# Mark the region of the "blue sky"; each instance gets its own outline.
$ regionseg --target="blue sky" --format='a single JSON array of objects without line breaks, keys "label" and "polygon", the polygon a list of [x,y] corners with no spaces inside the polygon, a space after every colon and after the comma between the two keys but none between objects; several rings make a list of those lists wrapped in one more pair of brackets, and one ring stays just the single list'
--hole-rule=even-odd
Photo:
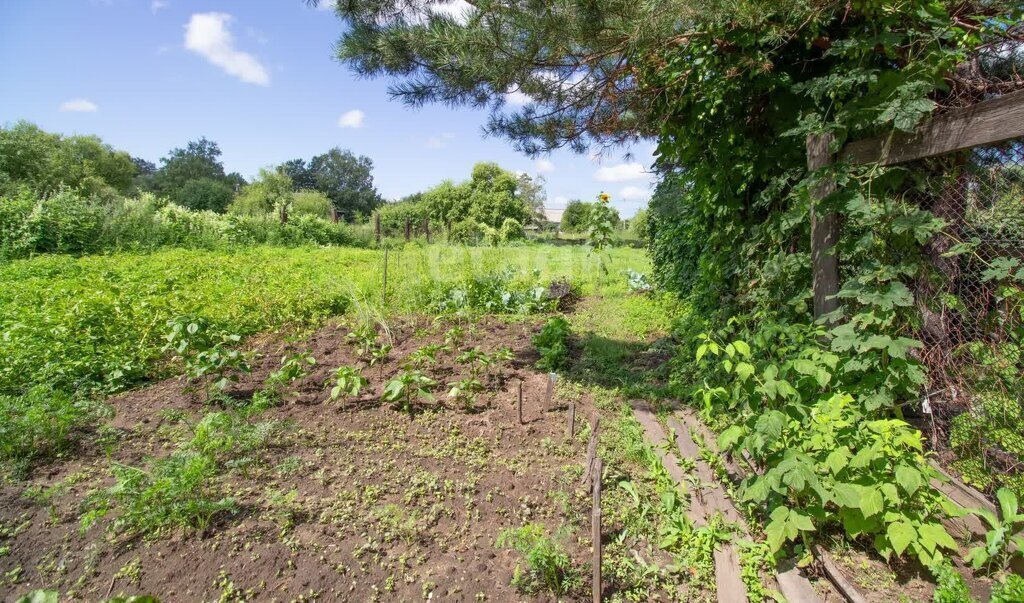
[{"label": "blue sky", "polygon": [[609,192],[624,218],[646,205],[653,176],[648,173],[653,143],[638,144],[627,161],[622,149],[598,159],[561,150],[537,161],[516,153],[506,140],[482,137],[485,112],[437,105],[414,110],[388,98],[386,80],[359,79],[333,58],[332,49],[344,25],[331,11],[308,8],[302,0],[219,1],[147,0],[1,0],[0,15],[0,124],[26,119],[51,132],[97,134],[113,146],[154,162],[187,141],[204,135],[220,144],[226,169],[251,177],[262,167],[301,157],[307,159],[336,145],[373,158],[375,182],[384,197],[392,199],[430,187],[445,179],[465,180],[476,160],[496,161],[507,169],[542,175],[547,179],[548,206],[560,207],[570,198],[591,199],[602,190]]}]

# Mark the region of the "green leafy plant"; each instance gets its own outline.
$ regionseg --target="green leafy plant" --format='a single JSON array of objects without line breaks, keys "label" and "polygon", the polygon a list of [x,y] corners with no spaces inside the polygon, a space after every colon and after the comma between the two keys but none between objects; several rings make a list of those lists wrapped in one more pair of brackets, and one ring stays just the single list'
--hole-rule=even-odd
[{"label": "green leafy plant", "polygon": [[973,547],[965,558],[975,569],[1000,570],[1005,569],[1013,556],[1024,555],[1024,520],[1024,515],[1019,508],[1017,496],[1010,489],[1000,488],[995,495],[999,503],[999,516],[986,509],[974,509],[969,512],[980,516],[991,528],[986,534],[985,544]]},{"label": "green leafy plant", "polygon": [[547,321],[542,329],[533,339],[533,343],[540,355],[537,366],[541,370],[555,371],[563,369],[568,359],[568,339],[570,332],[569,323],[562,317],[552,317]]},{"label": "green leafy plant", "polygon": [[157,538],[174,529],[181,528],[204,532],[217,516],[235,511],[237,507],[233,498],[222,496],[213,484],[218,473],[215,461],[206,455],[190,452],[179,452],[163,459],[153,461],[148,469],[115,464],[112,469],[116,482],[110,489],[93,498],[89,509],[82,519],[83,530],[89,528],[114,505],[122,512],[112,526],[116,531],[141,535],[147,538]]},{"label": "green leafy plant", "polygon": [[1011,573],[1003,577],[1002,581],[996,584],[993,590],[989,603],[1016,603],[1024,600],[1024,577]]},{"label": "green leafy plant", "polygon": [[175,358],[182,361],[185,367],[187,377],[201,381],[208,400],[212,394],[222,393],[229,384],[238,380],[238,373],[248,373],[250,369],[247,355],[233,347],[239,343],[241,336],[214,329],[205,318],[183,315],[168,321],[169,332],[166,334],[164,351],[172,350],[175,354]]},{"label": "green leafy plant", "polygon": [[943,559],[937,563],[932,565],[929,569],[936,581],[936,586],[933,596],[933,603],[974,603],[975,599],[971,596],[970,589],[964,578],[957,570],[948,559]]},{"label": "green leafy plant", "polygon": [[437,382],[427,377],[418,371],[404,371],[387,383],[384,390],[383,399],[398,404],[398,407],[411,415],[413,411],[415,402],[422,398],[432,400],[433,396],[430,390]]},{"label": "green leafy plant", "polygon": [[371,366],[378,365],[378,378],[383,378],[383,368],[389,357],[392,347],[390,344],[385,344],[373,348],[370,353],[369,364]]},{"label": "green leafy plant", "polygon": [[411,367],[422,369],[429,365],[436,363],[439,355],[450,351],[449,345],[440,344],[428,344],[419,348],[408,357],[408,361]]},{"label": "green leafy plant", "polygon": [[282,357],[280,368],[272,373],[267,377],[267,382],[274,386],[281,386],[292,383],[308,375],[309,369],[316,365],[316,361],[309,350],[291,354],[287,354]]},{"label": "green leafy plant", "polygon": [[367,379],[363,377],[361,373],[357,368],[348,366],[337,367],[334,376],[335,384],[332,388],[330,394],[331,400],[336,400],[340,398],[344,400],[351,398],[357,397],[360,393],[369,383]]},{"label": "green leafy plant", "polygon": [[15,475],[24,476],[33,463],[62,454],[73,445],[76,431],[86,427],[96,415],[94,405],[72,399],[69,395],[43,387],[35,387],[22,396],[0,396],[0,461],[10,465]]},{"label": "green leafy plant", "polygon": [[372,351],[376,348],[377,334],[373,326],[364,324],[347,334],[346,340],[356,348],[356,352],[359,358],[364,359],[368,359]]},{"label": "green leafy plant", "polygon": [[448,397],[455,400],[461,401],[467,410],[471,410],[476,400],[476,395],[484,389],[483,383],[478,379],[474,377],[468,377],[454,383],[450,383],[450,389],[448,393]]},{"label": "green leafy plant", "polygon": [[555,540],[547,536],[542,526],[531,523],[518,528],[503,530],[498,536],[497,546],[514,550],[523,556],[526,566],[525,572],[517,566],[513,579],[513,584],[526,594],[534,594],[545,590],[557,596],[565,595],[580,585],[580,575],[562,546]]}]

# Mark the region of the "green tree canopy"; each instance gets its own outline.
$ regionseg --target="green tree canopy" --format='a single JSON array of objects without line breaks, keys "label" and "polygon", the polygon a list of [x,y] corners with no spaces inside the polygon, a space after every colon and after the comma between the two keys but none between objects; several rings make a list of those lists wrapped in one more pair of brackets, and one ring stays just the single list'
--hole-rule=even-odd
[{"label": "green tree canopy", "polygon": [[266,169],[261,169],[257,178],[251,183],[245,186],[230,205],[230,211],[237,214],[248,215],[265,215],[279,210],[282,205],[290,202],[292,198],[292,181],[287,175],[278,170]]},{"label": "green tree canopy", "polygon": [[30,122],[21,121],[8,128],[0,128],[0,192],[20,186],[27,186],[38,194],[51,194],[63,186],[80,190],[87,195],[106,193],[127,193],[138,170],[130,155],[114,149],[95,136],[65,136],[46,132]]},{"label": "green tree canopy", "polygon": [[577,200],[572,200],[567,205],[562,215],[562,219],[560,225],[561,230],[568,232],[584,232],[589,222],[590,210],[593,204]]},{"label": "green tree canopy", "polygon": [[305,183],[310,175],[314,184],[313,188],[330,198],[339,215],[348,220],[352,220],[358,215],[368,215],[383,201],[375,187],[372,174],[373,162],[369,157],[355,155],[350,151],[341,149],[336,147],[323,154],[313,157],[307,166],[308,174],[298,171],[300,177]]}]

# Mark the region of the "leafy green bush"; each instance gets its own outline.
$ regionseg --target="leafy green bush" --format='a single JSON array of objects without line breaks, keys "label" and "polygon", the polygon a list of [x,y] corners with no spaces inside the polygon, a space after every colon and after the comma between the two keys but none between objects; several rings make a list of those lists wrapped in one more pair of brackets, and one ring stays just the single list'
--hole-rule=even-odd
[{"label": "leafy green bush", "polygon": [[12,243],[3,244],[21,252],[12,255],[24,255],[36,253],[67,253],[78,254],[91,252],[99,249],[104,216],[103,208],[94,201],[84,198],[78,193],[68,189],[63,189],[51,196],[38,199],[20,227],[19,238]]},{"label": "leafy green bush", "polygon": [[268,421],[252,424],[246,421],[239,414],[231,412],[212,412],[206,414],[200,422],[195,426],[193,436],[185,445],[185,449],[197,452],[219,462],[223,463],[265,446],[271,439],[278,428],[277,422]]},{"label": "leafy green bush", "polygon": [[507,243],[521,241],[526,239],[526,234],[522,224],[518,221],[512,218],[506,218],[502,224],[498,232],[498,238],[500,242]]},{"label": "leafy green bush", "polygon": [[0,396],[0,460],[12,465],[16,474],[24,474],[33,462],[61,454],[72,445],[74,432],[88,424],[94,415],[89,406],[73,400],[69,395],[37,386],[22,396]]},{"label": "leafy green bush", "polygon": [[[774,552],[790,541],[806,541],[832,524],[841,527],[850,538],[869,537],[881,556],[912,554],[927,567],[942,559],[944,550],[957,551],[957,545],[941,524],[948,502],[929,484],[935,473],[927,464],[920,432],[898,419],[880,417],[876,410],[892,403],[890,398],[880,400],[869,385],[883,381],[896,391],[906,353],[896,340],[874,341],[890,359],[889,372],[878,375],[872,348],[866,347],[856,355],[845,356],[825,350],[814,326],[789,326],[760,323],[751,345],[739,338],[726,343],[709,334],[700,335],[696,358],[705,362],[705,384],[694,392],[708,418],[728,416],[730,425],[718,438],[721,448],[732,451],[745,450],[765,471],[746,479],[741,490],[742,498],[767,509],[769,520],[764,531]],[[835,337],[830,349],[844,351],[847,344]],[[863,370],[872,381],[865,384]]]},{"label": "leafy green bush", "polygon": [[496,543],[499,547],[513,549],[522,555],[526,564],[526,572],[517,565],[512,584],[526,594],[535,594],[545,590],[557,596],[568,594],[581,584],[580,575],[562,546],[555,540],[547,536],[542,526],[531,523],[518,528],[502,530]]},{"label": "leafy green bush", "polygon": [[291,210],[292,214],[297,216],[302,215],[326,219],[331,218],[331,211],[332,207],[330,199],[324,194],[318,191],[312,190],[295,191],[292,195],[292,205]]},{"label": "leafy green bush", "polygon": [[469,245],[477,245],[483,242],[486,233],[484,227],[470,217],[455,223],[451,227],[448,238],[449,243]]},{"label": "leafy green bush", "polygon": [[992,595],[989,603],[1018,603],[1024,600],[1024,577],[1011,573],[1005,576],[993,589]]},{"label": "leafy green bush", "polygon": [[546,323],[540,332],[533,339],[533,343],[540,355],[537,365],[540,370],[555,371],[563,369],[568,359],[568,339],[570,332],[569,323],[561,317],[552,317]]},{"label": "leafy green bush", "polygon": [[936,581],[936,586],[933,596],[933,603],[973,603],[974,601],[966,581],[948,559],[944,559],[933,565],[930,570]]}]

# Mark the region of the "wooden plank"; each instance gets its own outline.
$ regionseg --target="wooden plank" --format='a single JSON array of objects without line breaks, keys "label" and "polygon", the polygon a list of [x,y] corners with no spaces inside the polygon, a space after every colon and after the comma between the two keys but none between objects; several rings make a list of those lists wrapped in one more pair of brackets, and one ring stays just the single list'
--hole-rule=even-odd
[{"label": "wooden plank", "polygon": [[[817,594],[810,582],[799,570],[794,567],[786,572],[779,572],[775,578],[782,593],[790,603],[821,603],[821,598]],[[674,419],[682,423],[692,443],[693,434],[699,434],[705,445],[712,453],[720,454],[717,445],[717,441],[714,435],[692,410],[684,408],[675,413]],[[725,463],[731,478],[739,482],[744,477],[738,465],[733,461]],[[743,525],[739,515],[731,501],[725,498],[723,490],[719,504],[727,505],[737,517],[736,521]],[[696,444],[692,444],[694,450],[697,450]]]},{"label": "wooden plank", "polygon": [[967,149],[984,145],[995,144],[1024,136],[1024,89],[978,103],[968,108],[940,115],[921,124],[913,134],[897,133],[848,143],[840,154],[841,158],[849,160],[855,164],[878,163],[882,165],[892,165]]},{"label": "wooden plank", "polygon": [[601,528],[601,490],[602,460],[598,456],[594,461],[595,477],[593,481],[592,520],[592,545],[593,551],[592,574],[592,593],[594,603],[600,603],[602,599],[602,575],[601,571],[602,555]]},{"label": "wooden plank", "polygon": [[776,577],[780,591],[788,603],[822,603],[822,599],[814,589],[810,582],[802,575],[799,569],[794,564],[785,569],[781,567]]},{"label": "wooden plank", "polygon": [[721,513],[728,522],[743,524],[742,517],[728,498],[718,481],[713,469],[701,458],[691,430],[691,424],[680,420],[678,416],[674,415],[668,418],[668,426],[676,431],[677,445],[681,455],[694,459],[698,477],[703,484],[709,484],[707,488],[701,488],[701,492],[695,493],[706,508],[710,514]]},{"label": "wooden plank", "polygon": [[736,546],[731,542],[726,542],[716,548],[713,555],[715,565],[717,600],[721,603],[744,603],[748,601],[746,589],[741,577],[742,573],[740,567]]},{"label": "wooden plank", "polygon": [[[838,300],[834,297],[839,291],[839,277],[838,258],[834,249],[839,233],[839,219],[835,212],[822,213],[817,206],[819,202],[833,193],[836,189],[836,182],[830,178],[815,185],[810,192],[811,246],[813,313],[815,319],[838,309]],[[831,134],[808,135],[806,142],[808,171],[814,171],[826,167],[834,162],[830,148],[834,138]]]}]

